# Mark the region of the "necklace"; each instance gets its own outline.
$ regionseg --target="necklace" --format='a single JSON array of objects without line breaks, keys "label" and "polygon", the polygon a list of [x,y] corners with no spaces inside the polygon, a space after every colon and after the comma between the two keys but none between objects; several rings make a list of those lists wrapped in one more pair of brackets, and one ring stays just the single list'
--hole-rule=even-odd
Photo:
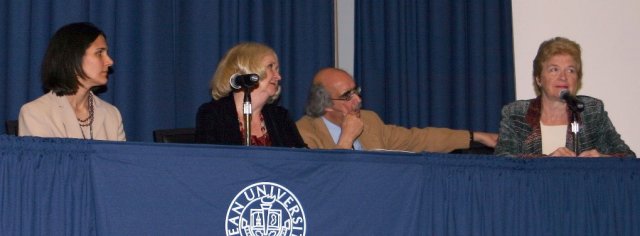
[{"label": "necklace", "polygon": [[[261,132],[262,130],[263,134],[261,137],[257,137],[257,136],[252,134],[251,137],[251,145],[254,146],[271,146],[271,140],[268,134],[264,120],[264,116],[260,113]],[[238,121],[240,125],[240,131],[242,136],[243,144],[245,144],[245,130],[243,125],[243,121],[239,120]]]},{"label": "necklace", "polygon": [[88,101],[89,111],[89,116],[85,119],[81,119],[77,118],[78,124],[79,124],[83,139],[87,139],[85,135],[84,130],[85,127],[89,127],[89,129],[90,139],[93,140],[93,130],[92,126],[94,119],[94,99],[92,93],[89,93]]}]

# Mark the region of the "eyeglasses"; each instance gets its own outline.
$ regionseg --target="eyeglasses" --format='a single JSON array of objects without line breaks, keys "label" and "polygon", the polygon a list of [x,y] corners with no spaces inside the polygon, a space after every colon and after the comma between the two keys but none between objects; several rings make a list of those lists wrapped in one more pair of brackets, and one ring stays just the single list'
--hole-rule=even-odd
[{"label": "eyeglasses", "polygon": [[360,87],[356,87],[352,89],[347,91],[341,95],[337,98],[332,98],[332,100],[335,100],[350,101],[353,97],[355,95],[361,96],[361,89]]}]

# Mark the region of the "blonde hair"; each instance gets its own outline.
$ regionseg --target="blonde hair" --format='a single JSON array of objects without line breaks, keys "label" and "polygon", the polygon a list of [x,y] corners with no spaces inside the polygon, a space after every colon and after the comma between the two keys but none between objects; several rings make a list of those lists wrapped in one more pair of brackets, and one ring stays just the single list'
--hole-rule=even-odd
[{"label": "blonde hair", "polygon": [[533,82],[536,94],[536,95],[540,96],[542,92],[542,88],[537,84],[536,79],[541,75],[543,68],[543,63],[544,63],[554,56],[563,54],[571,56],[576,63],[576,67],[578,79],[578,90],[581,86],[581,79],[583,74],[582,67],[581,54],[581,50],[580,45],[573,41],[566,38],[560,37],[556,37],[541,43],[536,56],[533,62]]},{"label": "blonde hair", "polygon": [[[253,73],[259,75],[261,81],[266,76],[265,67],[262,63],[263,58],[268,55],[273,55],[277,59],[277,55],[273,49],[261,43],[249,42],[244,42],[236,45],[228,51],[220,61],[210,83],[212,97],[216,100],[228,96],[233,90],[230,85],[229,80],[233,74],[249,74]],[[280,86],[277,93],[269,99],[270,103],[277,99],[280,93]]]}]

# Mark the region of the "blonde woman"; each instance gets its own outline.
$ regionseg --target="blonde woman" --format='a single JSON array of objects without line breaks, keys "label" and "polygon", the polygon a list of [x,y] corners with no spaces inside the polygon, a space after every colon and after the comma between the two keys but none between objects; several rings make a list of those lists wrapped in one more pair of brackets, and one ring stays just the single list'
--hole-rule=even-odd
[{"label": "blonde woman", "polygon": [[230,78],[234,75],[255,74],[259,75],[259,82],[250,91],[252,106],[252,117],[250,126],[251,134],[251,146],[305,147],[307,147],[302,139],[295,124],[291,119],[286,109],[272,103],[278,96],[280,92],[279,83],[281,79],[278,58],[274,50],[264,44],[249,42],[239,44],[230,49],[220,61],[211,81],[211,91],[213,100],[200,106],[196,119],[196,142],[201,143],[236,145],[244,145],[246,140],[244,128],[243,109],[244,89],[233,89],[230,84]]}]

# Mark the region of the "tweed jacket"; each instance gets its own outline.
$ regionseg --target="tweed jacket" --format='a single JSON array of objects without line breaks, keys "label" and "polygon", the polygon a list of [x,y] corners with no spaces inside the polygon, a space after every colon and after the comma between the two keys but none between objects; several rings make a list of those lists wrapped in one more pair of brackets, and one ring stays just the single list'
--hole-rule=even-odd
[{"label": "tweed jacket", "polygon": [[[56,137],[65,138],[90,139],[89,135],[86,131],[84,137],[76,117],[75,113],[68,100],[65,96],[57,96],[54,92],[50,92],[22,106],[19,115],[19,127],[18,136]],[[118,109],[114,106],[94,95],[94,119],[92,127],[93,131],[93,139],[97,140],[126,141],[121,115]]]},{"label": "tweed jacket", "polygon": [[[196,142],[200,143],[232,145],[243,145],[242,135],[240,128],[239,118],[237,114],[233,96],[227,96],[217,100],[213,100],[203,104],[199,108],[196,118]],[[288,112],[285,108],[272,104],[267,104],[262,109],[265,125],[273,146],[280,147],[295,147],[302,148],[306,146],[298,131],[293,120],[289,117]]]},{"label": "tweed jacket", "polygon": [[[505,106],[502,110],[502,119],[500,125],[500,131],[498,143],[495,149],[495,154],[503,156],[543,156],[542,151],[542,141],[540,124],[541,106],[541,98],[539,97],[529,100],[519,100]],[[597,149],[600,153],[617,156],[636,156],[625,143],[616,131],[605,110],[601,100],[587,96],[576,96],[580,101],[584,103],[585,107],[584,111],[580,113],[578,119],[580,129],[578,133],[578,154],[584,151],[592,149]],[[574,151],[574,140],[570,125],[567,126],[566,147]]]},{"label": "tweed jacket", "polygon": [[[447,153],[457,149],[462,149],[469,148],[470,141],[469,132],[465,130],[455,130],[444,128],[435,128],[431,127],[423,128],[407,128],[385,124],[375,112],[366,110],[360,110],[361,118],[364,124],[364,129],[359,138],[364,150],[376,150],[380,149],[389,150],[396,150],[416,152],[424,152],[422,151]],[[304,140],[310,148],[317,149],[335,149],[337,148],[324,122],[320,116],[316,118],[308,116],[303,116],[296,124]]]}]

